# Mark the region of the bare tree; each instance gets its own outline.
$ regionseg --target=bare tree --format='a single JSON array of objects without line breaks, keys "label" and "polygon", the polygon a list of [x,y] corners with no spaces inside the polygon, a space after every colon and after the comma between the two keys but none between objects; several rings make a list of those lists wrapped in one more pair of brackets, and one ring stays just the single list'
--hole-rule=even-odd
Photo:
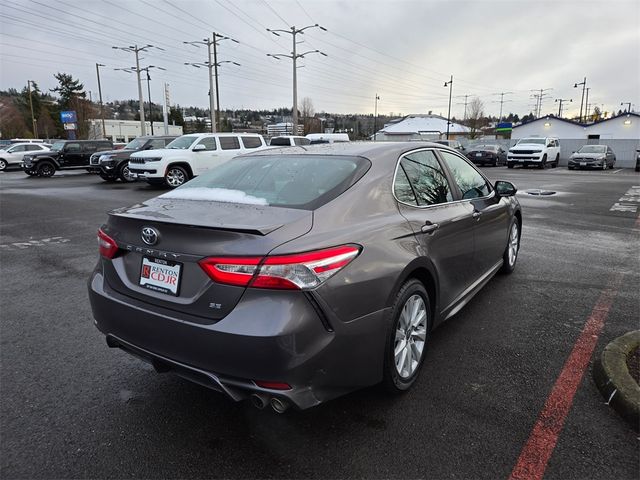
[{"label": "bare tree", "polygon": [[468,104],[467,113],[467,118],[466,123],[470,130],[470,138],[473,139],[477,137],[481,128],[484,126],[485,121],[484,108],[484,104],[478,97],[474,97]]},{"label": "bare tree", "polygon": [[304,97],[301,102],[299,109],[301,113],[303,121],[305,135],[309,133],[312,127],[312,120],[315,113],[312,101],[309,97]]}]

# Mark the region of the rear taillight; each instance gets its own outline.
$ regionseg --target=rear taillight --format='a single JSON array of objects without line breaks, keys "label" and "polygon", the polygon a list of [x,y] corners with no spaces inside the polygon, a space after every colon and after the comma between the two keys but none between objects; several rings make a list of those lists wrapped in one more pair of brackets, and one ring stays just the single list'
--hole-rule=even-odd
[{"label": "rear taillight", "polygon": [[97,238],[99,250],[100,255],[108,259],[112,259],[116,254],[119,248],[114,240],[110,237],[101,229],[99,229],[97,234]]},{"label": "rear taillight", "polygon": [[248,286],[256,288],[298,290],[315,288],[349,264],[360,252],[360,247],[348,245],[297,254],[266,257],[260,266],[261,259],[256,257],[226,258],[208,258],[199,262],[201,266],[210,277],[216,282],[240,286]]}]

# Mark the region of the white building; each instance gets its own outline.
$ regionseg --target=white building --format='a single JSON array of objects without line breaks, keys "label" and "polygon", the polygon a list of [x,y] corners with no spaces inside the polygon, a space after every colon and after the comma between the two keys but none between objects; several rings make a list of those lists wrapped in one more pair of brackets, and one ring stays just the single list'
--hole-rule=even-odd
[{"label": "white building", "polygon": [[[106,139],[114,142],[127,143],[133,139],[141,135],[140,121],[128,120],[105,119],[105,123]],[[102,119],[91,119],[89,122],[89,139],[96,139],[103,138]],[[183,130],[182,126],[172,125],[168,125],[168,135],[175,136],[179,136],[183,135]],[[163,122],[154,122],[153,129],[153,134],[157,136],[165,135]],[[145,121],[146,135],[151,135],[151,123]]]},{"label": "white building", "polygon": [[[398,141],[421,140],[435,140],[443,138],[446,134],[447,130],[447,119],[438,115],[427,115],[409,115],[397,121],[387,124],[375,134],[376,141]],[[471,132],[468,127],[455,123],[451,122],[449,126],[449,138],[453,140],[456,136],[467,135]]]},{"label": "white building", "polygon": [[624,113],[624,114],[590,124],[582,124],[560,118],[549,116],[542,118],[514,127],[511,135],[511,139],[519,139],[534,136],[553,136],[563,139],[592,139],[640,140],[640,115],[636,113]]}]

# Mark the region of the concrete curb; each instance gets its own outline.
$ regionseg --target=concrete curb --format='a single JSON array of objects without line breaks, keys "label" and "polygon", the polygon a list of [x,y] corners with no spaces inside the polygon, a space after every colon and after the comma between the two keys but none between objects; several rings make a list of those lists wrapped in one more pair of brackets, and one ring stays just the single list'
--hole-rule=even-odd
[{"label": "concrete curb", "polygon": [[636,330],[619,337],[608,344],[604,349],[600,357],[594,362],[593,371],[593,377],[596,385],[608,404],[632,426],[636,431],[640,431],[640,387],[631,376],[626,365],[627,357],[631,351],[640,345],[640,330]]}]

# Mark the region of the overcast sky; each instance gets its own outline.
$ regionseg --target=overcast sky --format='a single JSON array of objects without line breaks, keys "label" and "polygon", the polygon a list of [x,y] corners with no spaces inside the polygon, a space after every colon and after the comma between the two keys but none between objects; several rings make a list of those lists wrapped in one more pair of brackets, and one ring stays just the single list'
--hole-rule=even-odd
[{"label": "overcast sky", "polygon": [[0,0],[0,89],[22,88],[28,79],[36,81],[43,90],[55,87],[54,72],[69,72],[97,97],[95,62],[107,65],[100,70],[104,100],[137,98],[135,75],[112,70],[135,65],[134,55],[111,47],[153,44],[165,50],[150,49],[142,55],[141,64],[165,67],[166,71],[152,71],[152,101],[160,103],[163,82],[169,83],[172,104],[208,107],[207,69],[187,66],[183,63],[207,61],[207,48],[184,45],[182,41],[201,40],[216,32],[236,39],[241,43],[219,42],[218,61],[232,60],[242,65],[223,64],[220,68],[220,108],[268,108],[292,105],[292,63],[289,59],[275,60],[266,54],[291,53],[291,35],[274,36],[265,29],[285,29],[318,23],[328,30],[311,29],[299,36],[298,52],[320,49],[327,57],[312,53],[298,63],[298,99],[311,98],[316,111],[373,113],[376,92],[380,97],[378,112],[399,114],[435,112],[447,115],[448,91],[443,82],[454,76],[452,115],[463,117],[464,95],[481,97],[487,114],[499,115],[499,92],[505,92],[504,112],[529,113],[534,102],[531,90],[548,88],[541,113],[557,113],[557,98],[573,100],[564,111],[569,114],[579,111],[582,90],[573,86],[587,77],[589,103],[611,111],[621,109],[620,102],[633,102],[633,110],[640,111],[640,0],[565,1],[495,0],[458,1],[360,0],[127,0]]}]

